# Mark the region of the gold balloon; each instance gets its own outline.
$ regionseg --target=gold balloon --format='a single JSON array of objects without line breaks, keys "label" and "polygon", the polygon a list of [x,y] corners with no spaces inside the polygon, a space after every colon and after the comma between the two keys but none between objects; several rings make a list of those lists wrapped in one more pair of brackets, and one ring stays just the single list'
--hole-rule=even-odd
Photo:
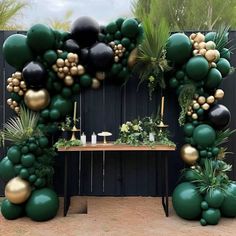
[{"label": "gold balloon", "polygon": [[62,59],[61,58],[57,59],[56,63],[58,67],[63,67],[65,63],[66,62]]},{"label": "gold balloon", "polygon": [[7,91],[9,92],[13,92],[13,87],[9,85],[7,87]]},{"label": "gold balloon", "polygon": [[195,103],[194,105],[193,103],[193,109],[197,110],[198,109],[200,108],[200,104],[199,103]]},{"label": "gold balloon", "polygon": [[205,58],[210,62],[212,62],[216,60],[216,55],[215,50],[209,49],[211,50],[208,50],[205,54]]},{"label": "gold balloon", "polygon": [[75,62],[75,58],[74,53],[68,53],[67,58],[69,62]]},{"label": "gold balloon", "polygon": [[29,197],[31,193],[31,189],[29,183],[19,177],[15,177],[8,182],[5,188],[5,195],[6,197],[11,203],[18,204],[24,203]]},{"label": "gold balloon", "polygon": [[19,113],[20,111],[20,107],[15,107],[14,109],[16,113]]},{"label": "gold balloon", "polygon": [[202,105],[203,104],[206,102],[206,98],[204,96],[200,96],[198,99],[198,103]]},{"label": "gold balloon", "polygon": [[215,96],[214,94],[215,99],[222,99],[224,96],[224,91],[221,89],[217,89],[215,92]]},{"label": "gold balloon", "polygon": [[8,84],[12,82],[13,79],[11,77],[7,79],[7,82]]},{"label": "gold balloon", "polygon": [[20,91],[20,87],[18,86],[16,86],[13,88],[14,92],[18,93]]},{"label": "gold balloon", "polygon": [[74,66],[70,68],[70,71],[71,75],[77,75],[78,73],[78,68],[75,66]]},{"label": "gold balloon", "polygon": [[11,105],[13,101],[12,100],[10,97],[8,100],[7,98],[7,104],[10,105]]},{"label": "gold balloon", "polygon": [[210,107],[211,106],[207,103],[204,103],[202,106],[202,107],[204,110],[208,110]]},{"label": "gold balloon", "polygon": [[193,119],[196,120],[198,119],[198,115],[195,113],[193,113],[192,116]]},{"label": "gold balloon", "polygon": [[128,62],[127,63],[130,68],[134,66],[136,62],[138,53],[138,51],[136,47],[135,49],[133,49],[128,58]]},{"label": "gold balloon", "polygon": [[182,146],[181,151],[180,150],[182,160],[189,165],[194,165],[198,159],[199,158],[199,154],[197,150],[197,149],[188,144],[186,144]]},{"label": "gold balloon", "polygon": [[69,68],[66,66],[64,68],[63,66],[63,71],[66,75],[69,71]]},{"label": "gold balloon", "polygon": [[210,96],[208,97],[207,98],[207,103],[210,104],[214,103],[215,99],[214,96]]},{"label": "gold balloon", "polygon": [[33,89],[28,89],[24,96],[24,101],[28,108],[29,108],[34,111],[38,111],[42,109],[43,109],[49,105],[50,101],[50,96],[47,90],[46,89],[42,89],[37,91],[31,90]]},{"label": "gold balloon", "polygon": [[104,80],[106,75],[105,72],[96,72],[96,78],[99,80]]},{"label": "gold balloon", "polygon": [[17,79],[15,77],[12,81],[13,85],[18,86],[20,83],[21,82]]},{"label": "gold balloon", "polygon": [[16,78],[20,80],[21,80],[22,76],[21,72],[15,72],[14,74],[15,78]]},{"label": "gold balloon", "polygon": [[92,84],[92,88],[94,89],[98,89],[99,88],[101,83],[100,82],[98,79],[94,78],[93,77]]},{"label": "gold balloon", "polygon": [[19,96],[23,96],[24,94],[25,93],[21,90],[18,92]]},{"label": "gold balloon", "polygon": [[78,65],[77,67],[78,71],[78,75],[83,75],[85,72],[85,70],[83,66],[82,65]]},{"label": "gold balloon", "polygon": [[64,80],[64,82],[67,86],[71,86],[74,82],[74,79],[70,76],[66,76]]},{"label": "gold balloon", "polygon": [[115,62],[119,62],[119,57],[117,56],[115,56],[114,59]]}]

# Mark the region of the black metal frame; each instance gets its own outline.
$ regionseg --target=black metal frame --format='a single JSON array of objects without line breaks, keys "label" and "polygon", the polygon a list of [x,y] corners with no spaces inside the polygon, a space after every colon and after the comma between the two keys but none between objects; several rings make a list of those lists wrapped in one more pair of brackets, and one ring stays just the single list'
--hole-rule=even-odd
[{"label": "black metal frame", "polygon": [[[168,157],[166,153],[167,152],[164,152],[164,156],[160,155],[161,163],[161,165],[157,165],[158,169],[158,173],[160,173],[160,180],[162,184],[162,204],[166,217],[170,216],[169,215],[169,198],[168,200],[169,195],[168,188],[169,188],[168,169]],[[68,159],[71,153],[68,152],[64,154],[64,191],[63,195],[64,199],[64,217],[66,216],[69,209],[70,203],[70,195],[68,191]],[[162,154],[161,150],[160,153],[161,154]],[[164,178],[164,182],[163,180]]]}]

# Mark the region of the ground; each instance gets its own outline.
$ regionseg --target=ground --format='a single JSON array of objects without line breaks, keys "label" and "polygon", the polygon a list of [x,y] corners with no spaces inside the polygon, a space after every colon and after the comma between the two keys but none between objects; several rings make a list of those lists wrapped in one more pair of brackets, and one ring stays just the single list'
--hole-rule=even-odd
[{"label": "ground", "polygon": [[[84,197],[73,197],[70,211],[67,217],[62,217],[62,207],[63,203],[61,198],[61,208],[56,218],[50,221],[42,223],[34,222],[27,218],[24,218],[13,221],[7,221],[0,215],[0,235],[9,236],[104,236],[173,236],[183,236],[188,235],[195,236],[231,236],[236,235],[236,219],[224,219],[223,217],[217,226],[211,226],[203,227],[199,225],[199,222],[193,221],[186,221],[177,217],[171,205],[170,210],[170,217],[165,217],[160,198],[144,197]],[[84,210],[84,205],[87,200],[88,214],[76,214],[80,211]]]}]

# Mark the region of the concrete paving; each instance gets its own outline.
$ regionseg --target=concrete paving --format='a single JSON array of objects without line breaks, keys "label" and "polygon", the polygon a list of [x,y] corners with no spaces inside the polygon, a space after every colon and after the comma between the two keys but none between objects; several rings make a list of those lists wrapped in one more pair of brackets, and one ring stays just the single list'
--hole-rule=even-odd
[{"label": "concrete paving", "polygon": [[[104,236],[178,236],[183,236],[187,235],[196,236],[232,236],[236,235],[236,219],[221,219],[218,226],[209,226],[203,227],[196,221],[186,221],[176,216],[171,205],[169,218],[165,217],[160,198],[146,197],[73,197],[71,207],[67,217],[62,217],[62,209],[63,201],[61,198],[61,208],[56,218],[50,221],[41,223],[32,221],[27,218],[23,218],[13,221],[7,221],[0,215],[0,236]],[[86,212],[87,209],[87,214],[82,214],[77,212]]]}]

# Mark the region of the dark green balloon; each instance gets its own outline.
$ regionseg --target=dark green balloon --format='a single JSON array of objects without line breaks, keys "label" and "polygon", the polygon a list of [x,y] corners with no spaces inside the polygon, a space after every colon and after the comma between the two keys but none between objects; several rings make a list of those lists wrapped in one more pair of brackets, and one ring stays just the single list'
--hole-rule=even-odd
[{"label": "dark green balloon", "polygon": [[24,210],[24,209],[23,205],[15,204],[11,203],[8,199],[4,199],[1,206],[1,212],[5,219],[6,218],[8,220],[14,220],[22,216],[23,216]]},{"label": "dark green balloon", "polygon": [[33,26],[32,26],[27,33],[27,41],[29,45],[35,52],[42,53],[46,51],[46,50],[53,49],[55,41],[55,37],[54,33],[51,28],[46,25],[41,24],[37,24]]},{"label": "dark green balloon", "polygon": [[21,164],[17,164],[19,165],[14,165],[15,174],[18,175],[19,175],[20,172],[23,167]]},{"label": "dark green balloon", "polygon": [[124,36],[129,38],[133,38],[138,34],[139,30],[139,26],[138,22],[134,19],[133,18],[129,18],[125,20],[122,24],[121,28],[121,32]]},{"label": "dark green balloon", "polygon": [[22,165],[25,167],[30,167],[34,164],[35,160],[35,156],[32,154],[25,154],[27,155],[22,155],[21,160]]},{"label": "dark green balloon", "polygon": [[199,145],[203,147],[209,147],[213,145],[215,141],[216,135],[216,133],[214,129],[210,126],[205,124],[202,124],[198,126],[194,129],[193,136],[193,138],[197,145]]},{"label": "dark green balloon", "polygon": [[20,162],[21,154],[20,150],[18,146],[13,146],[9,148],[7,152],[8,159],[14,164],[18,164]]},{"label": "dark green balloon", "polygon": [[183,130],[184,128],[184,134],[188,137],[192,137],[194,129],[195,128],[193,124],[189,123],[187,123],[185,124]]},{"label": "dark green balloon", "polygon": [[225,197],[220,209],[223,216],[228,217],[236,217],[236,206],[235,201],[236,203],[236,184],[234,183],[230,183],[226,188],[226,192]]},{"label": "dark green balloon", "polygon": [[194,171],[190,168],[185,172],[184,173],[184,177],[185,181],[189,182],[193,181],[197,179],[196,172]]},{"label": "dark green balloon", "polygon": [[205,196],[205,201],[207,202],[210,207],[215,208],[219,208],[221,205],[224,199],[224,195],[222,191],[218,189],[212,189],[208,191]]},{"label": "dark green balloon", "polygon": [[114,34],[115,34],[118,29],[117,24],[114,22],[109,23],[106,27],[106,29],[107,33]]},{"label": "dark green balloon", "polygon": [[5,157],[1,160],[0,165],[0,178],[4,180],[4,181],[8,181],[13,178],[15,177],[15,172],[13,164],[8,158],[9,157]]},{"label": "dark green balloon", "polygon": [[73,109],[73,100],[70,99],[66,99],[61,96],[61,95],[57,95],[52,98],[50,108],[53,109],[57,109],[60,113],[61,117],[65,117],[66,115],[70,115],[72,113]]},{"label": "dark green balloon", "polygon": [[63,88],[61,93],[63,97],[68,98],[70,98],[72,96],[72,92],[70,88],[66,87],[64,88]]},{"label": "dark green balloon", "polygon": [[26,168],[22,168],[20,171],[19,176],[23,179],[28,179],[29,175],[29,173],[27,169]]},{"label": "dark green balloon", "polygon": [[27,147],[26,145],[22,147],[21,150],[22,155],[23,154],[27,154],[29,151],[28,145]]},{"label": "dark green balloon", "polygon": [[126,48],[128,48],[131,43],[130,39],[126,37],[125,37],[121,40],[121,44]]},{"label": "dark green balloon", "polygon": [[205,201],[204,200],[201,204],[201,208],[204,210],[207,210],[209,207],[208,203]]},{"label": "dark green balloon", "polygon": [[37,178],[35,182],[34,181],[34,185],[38,188],[41,188],[45,186],[46,182],[45,178]]},{"label": "dark green balloon", "polygon": [[220,71],[215,68],[211,68],[206,78],[205,87],[208,89],[214,89],[218,87],[222,81],[222,76],[220,72]]},{"label": "dark green balloon", "polygon": [[21,96],[17,93],[14,92],[10,94],[10,98],[12,98],[12,100],[18,102],[18,103],[22,100],[22,96]]},{"label": "dark green balloon", "polygon": [[174,88],[178,87],[179,83],[177,79],[174,77],[172,77],[169,82],[170,86],[170,87]]},{"label": "dark green balloon", "polygon": [[167,59],[175,63],[180,64],[184,63],[186,61],[191,57],[192,51],[192,45],[190,40],[185,34],[181,33],[175,33],[168,38],[166,49],[167,53]]},{"label": "dark green balloon", "polygon": [[231,54],[231,53],[229,49],[225,48],[223,48],[220,52],[220,57],[223,58],[227,59],[229,62]]},{"label": "dark green balloon", "polygon": [[195,56],[197,57],[193,57],[187,62],[186,67],[186,71],[189,77],[195,81],[198,81],[204,79],[204,77],[208,74],[209,68],[208,61],[204,58],[206,57],[200,56]]},{"label": "dark green balloon", "polygon": [[78,94],[80,91],[80,85],[77,83],[72,86],[72,90],[74,94]]},{"label": "dark green balloon", "polygon": [[83,74],[80,78],[80,82],[81,86],[86,87],[87,87],[91,86],[92,82],[92,77],[91,79],[90,75],[86,74],[84,76]]},{"label": "dark green balloon", "polygon": [[114,63],[111,69],[111,73],[114,75],[120,74],[119,73],[122,69],[122,65],[120,64],[115,63],[115,65]]},{"label": "dark green balloon", "polygon": [[229,61],[224,58],[220,58],[218,62],[217,63],[217,68],[220,72],[222,76],[223,77],[227,76],[229,74],[231,66],[229,62]]},{"label": "dark green balloon", "polygon": [[183,79],[185,75],[184,71],[180,70],[179,69],[176,73],[175,77],[179,80]]},{"label": "dark green balloon", "polygon": [[37,178],[36,175],[33,174],[29,176],[29,179],[28,179],[30,183],[34,183],[35,182]]},{"label": "dark green balloon", "polygon": [[52,65],[56,62],[57,58],[57,53],[53,50],[48,50],[44,53],[43,58],[49,65]]},{"label": "dark green balloon", "polygon": [[218,224],[219,221],[221,217],[221,214],[219,209],[209,208],[208,210],[204,211],[203,211],[202,215],[203,219],[206,219],[204,220],[208,223],[207,224],[211,225],[215,225]]},{"label": "dark green balloon", "polygon": [[205,37],[205,42],[212,41],[214,41],[216,36],[216,32],[210,32],[206,34]]},{"label": "dark green balloon", "polygon": [[41,136],[38,141],[39,141],[39,146],[42,148],[44,148],[48,146],[49,142],[47,137],[43,136]]},{"label": "dark green balloon", "polygon": [[12,35],[6,39],[3,45],[3,54],[8,64],[16,68],[17,69],[22,69],[26,63],[32,60],[33,60],[33,54],[27,43],[26,36],[19,34],[16,34]]},{"label": "dark green balloon", "polygon": [[173,202],[173,206],[177,214],[178,215],[183,218],[191,220],[196,219],[200,216],[201,212],[201,203],[203,198],[202,197],[197,190],[195,185],[192,184],[187,182],[186,182],[179,184],[175,189],[173,193],[172,202]]},{"label": "dark green balloon", "polygon": [[51,109],[50,113],[50,117],[52,121],[53,119],[55,121],[59,119],[60,117],[60,111],[59,113],[58,109]]},{"label": "dark green balloon", "polygon": [[116,21],[117,27],[120,29],[125,19],[121,17],[122,18],[118,18]]},{"label": "dark green balloon", "polygon": [[46,119],[49,118],[49,109],[45,109],[41,111],[41,116]]},{"label": "dark green balloon", "polygon": [[207,224],[206,220],[202,218],[200,221],[200,223],[202,226],[206,226]]},{"label": "dark green balloon", "polygon": [[34,191],[26,204],[26,213],[28,217],[35,221],[46,221],[51,219],[55,217],[57,213],[59,206],[59,201],[58,197],[54,191],[50,189],[46,188],[42,188],[44,189],[36,190]]}]

